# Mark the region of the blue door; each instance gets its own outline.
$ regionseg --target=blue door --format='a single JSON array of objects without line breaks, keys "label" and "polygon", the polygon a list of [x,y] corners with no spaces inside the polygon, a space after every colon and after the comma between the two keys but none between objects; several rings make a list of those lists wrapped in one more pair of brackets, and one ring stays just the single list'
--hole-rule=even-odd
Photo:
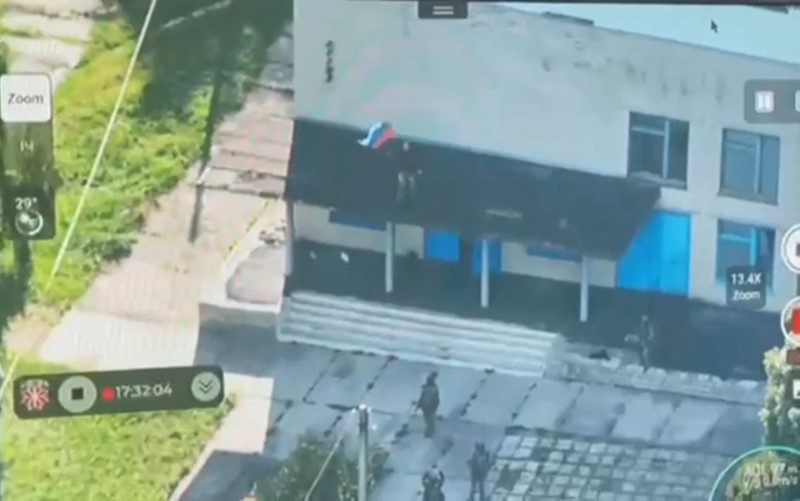
[{"label": "blue door", "polygon": [[661,229],[662,241],[661,250],[660,291],[665,293],[684,296],[688,295],[689,286],[691,248],[691,220],[689,215],[670,213],[663,213],[661,217]]},{"label": "blue door", "polygon": [[429,260],[451,262],[456,263],[460,261],[460,237],[455,233],[443,231],[427,231],[426,229],[424,238],[425,242],[424,249],[424,257]]},{"label": "blue door", "polygon": [[661,212],[654,214],[636,236],[627,252],[619,262],[617,271],[619,287],[642,291],[654,291],[677,295],[688,295],[689,281],[691,230],[690,215]]},{"label": "blue door", "polygon": [[[489,255],[489,261],[488,259],[490,273],[496,273],[501,271],[502,263],[502,248],[500,240],[490,240],[488,245]],[[474,273],[479,274],[482,260],[481,251],[482,247],[481,240],[476,240],[472,246],[472,267]]]}]

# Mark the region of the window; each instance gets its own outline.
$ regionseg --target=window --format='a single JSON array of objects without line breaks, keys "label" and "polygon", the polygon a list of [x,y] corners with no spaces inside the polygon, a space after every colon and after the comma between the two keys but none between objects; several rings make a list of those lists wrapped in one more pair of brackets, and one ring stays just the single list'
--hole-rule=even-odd
[{"label": "window", "polygon": [[685,186],[687,178],[689,122],[661,117],[636,113],[630,113],[629,134],[628,173],[640,175]]},{"label": "window", "polygon": [[567,261],[580,262],[582,257],[579,253],[565,249],[541,244],[531,244],[527,246],[527,253],[531,255],[551,259],[563,260]]},{"label": "window", "polygon": [[728,268],[732,266],[759,266],[766,270],[768,286],[771,284],[774,257],[775,233],[772,229],[756,227],[733,222],[720,220],[718,226],[716,276],[718,280],[724,281]]},{"label": "window", "polygon": [[777,202],[777,195],[779,164],[780,142],[777,137],[756,134],[726,129],[723,133],[722,158],[720,193],[726,195],[735,197],[761,201],[773,204]]},{"label": "window", "polygon": [[336,210],[331,210],[329,213],[329,222],[335,224],[377,231],[384,231],[386,226],[384,222],[367,219],[344,212]]}]

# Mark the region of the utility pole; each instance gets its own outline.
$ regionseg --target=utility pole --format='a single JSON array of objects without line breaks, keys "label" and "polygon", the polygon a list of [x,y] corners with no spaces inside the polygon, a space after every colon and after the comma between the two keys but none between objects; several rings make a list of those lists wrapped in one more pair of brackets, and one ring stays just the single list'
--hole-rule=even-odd
[{"label": "utility pole", "polygon": [[358,501],[367,501],[369,469],[369,442],[368,438],[369,428],[369,410],[367,406],[363,404],[358,407],[359,417],[359,435],[360,441],[359,456]]}]

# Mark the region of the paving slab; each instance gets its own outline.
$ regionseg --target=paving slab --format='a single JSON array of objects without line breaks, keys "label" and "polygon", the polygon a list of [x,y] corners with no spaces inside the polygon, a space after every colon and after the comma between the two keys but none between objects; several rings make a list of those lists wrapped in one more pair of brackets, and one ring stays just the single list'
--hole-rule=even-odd
[{"label": "paving slab", "polygon": [[276,421],[280,418],[288,411],[289,403],[285,401],[273,400],[272,401],[270,409],[269,423],[270,429]]},{"label": "paving slab", "polygon": [[473,453],[475,444],[479,442],[485,443],[489,451],[493,454],[499,447],[505,437],[504,429],[494,426],[483,425],[459,420],[445,420],[439,424],[440,434],[446,446],[446,451],[438,461],[439,466],[448,479],[469,479],[469,473],[467,462]]},{"label": "paving slab", "polygon": [[[396,441],[400,432],[407,429],[408,420],[407,416],[372,411],[369,417],[370,424],[369,443],[375,446],[379,446],[388,450],[391,449],[392,443]],[[334,428],[334,435],[338,436],[343,430],[345,434],[343,441],[348,450],[353,453],[357,453],[358,440],[359,434],[357,416],[349,420],[343,415],[341,419]]]},{"label": "paving slab", "polygon": [[674,446],[689,446],[706,439],[720,417],[728,409],[729,404],[713,401],[702,400],[691,398],[684,398],[666,424],[658,440],[659,444]]},{"label": "paving slab", "polygon": [[559,428],[560,431],[586,436],[604,436],[609,433],[612,427],[624,409],[626,403],[635,394],[627,390],[610,386],[588,385],[583,392],[579,395],[571,409],[567,413],[566,418]]},{"label": "paving slab", "polygon": [[322,436],[328,431],[332,429],[341,412],[322,405],[314,405],[302,402],[293,402],[291,406],[285,411],[278,422],[271,424],[271,428],[266,440],[265,455],[271,458],[282,460],[288,457],[296,446],[298,439],[306,435]]},{"label": "paving slab", "polygon": [[265,375],[274,379],[273,398],[280,400],[288,400],[297,401],[305,397],[330,363],[336,352],[325,349],[287,343],[281,343],[273,358],[264,361]]},{"label": "paving slab", "polygon": [[446,437],[440,434],[432,438],[425,438],[418,428],[405,435],[393,444],[389,457],[389,463],[391,468],[398,472],[421,475],[439,460],[446,444]]},{"label": "paving slab", "polygon": [[308,402],[327,404],[333,404],[354,407],[362,403],[369,389],[369,385],[374,381],[386,363],[386,359],[382,357],[352,354],[344,352],[339,352],[324,372],[321,378],[307,397]]},{"label": "paving slab", "polygon": [[332,429],[336,420],[342,412],[323,405],[310,404],[303,402],[294,402],[283,414],[282,418],[275,424],[276,428],[299,435],[307,433],[314,434],[323,434]]},{"label": "paving slab", "polygon": [[371,499],[378,501],[412,501],[420,499],[422,485],[420,476],[416,474],[398,472],[394,472],[385,478],[376,486]]},{"label": "paving slab", "polygon": [[656,440],[674,410],[677,403],[673,397],[647,393],[642,393],[634,396],[626,402],[624,410],[614,426],[611,435],[616,438],[652,442]]},{"label": "paving slab", "polygon": [[444,494],[445,499],[457,501],[468,500],[470,491],[470,481],[462,479],[453,479],[447,478],[442,490]]},{"label": "paving slab", "polygon": [[763,426],[758,415],[759,410],[756,406],[742,405],[731,405],[720,417],[713,429],[711,436],[711,449],[718,453],[735,455],[760,446],[763,434]]},{"label": "paving slab", "polygon": [[513,424],[523,426],[529,429],[538,429],[555,430],[560,420],[571,407],[584,388],[586,384],[571,382],[548,380],[540,380],[530,393],[520,410]]},{"label": "paving slab", "polygon": [[373,409],[378,411],[408,415],[419,396],[421,388],[425,378],[435,367],[429,364],[396,360],[392,360],[383,370],[371,390],[367,393],[364,403]]},{"label": "paving slab", "polygon": [[500,426],[507,426],[513,422],[514,414],[520,407],[533,383],[532,379],[493,373],[488,376],[479,390],[477,396],[470,404],[464,417],[466,420],[476,423]]},{"label": "paving slab", "polygon": [[439,415],[445,418],[456,418],[461,417],[463,412],[478,389],[481,383],[487,376],[485,372],[473,369],[446,366],[438,369],[438,384],[440,391],[440,398],[441,402],[438,412]]}]

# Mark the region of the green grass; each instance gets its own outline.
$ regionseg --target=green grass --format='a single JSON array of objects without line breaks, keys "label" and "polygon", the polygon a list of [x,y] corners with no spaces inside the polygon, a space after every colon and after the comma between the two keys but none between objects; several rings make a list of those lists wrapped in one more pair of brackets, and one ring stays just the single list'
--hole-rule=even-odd
[{"label": "green grass", "polygon": [[[4,499],[15,501],[150,501],[167,499],[179,480],[188,472],[205,443],[213,434],[222,418],[230,408],[230,403],[217,409],[75,418],[65,418],[21,421],[10,412],[11,406],[7,400],[3,420],[2,447],[5,464]],[[18,374],[35,374],[53,372],[64,372],[64,368],[40,363],[22,362]]]},{"label": "green grass", "polygon": [[[84,62],[59,89],[56,97],[55,144],[56,165],[65,183],[57,196],[58,230],[55,240],[33,244],[33,270],[28,300],[64,309],[83,295],[105,263],[124,257],[131,247],[156,197],[169,191],[183,178],[189,165],[199,157],[203,143],[212,85],[224,30],[228,30],[231,45],[225,51],[224,74],[229,75],[223,82],[219,114],[232,111],[240,105],[248,89],[244,82],[258,74],[264,62],[264,50],[286,20],[288,2],[269,2],[283,7],[262,12],[263,3],[253,0],[243,0],[234,15],[222,13],[211,15],[150,37],[129,86],[123,109],[101,163],[99,174],[84,207],[64,260],[53,282],[47,287],[56,257],[76,208],[118,93],[135,44],[134,21],[117,20],[98,24]],[[0,253],[0,271],[5,270],[7,281],[14,264],[12,252],[8,247]]]}]

